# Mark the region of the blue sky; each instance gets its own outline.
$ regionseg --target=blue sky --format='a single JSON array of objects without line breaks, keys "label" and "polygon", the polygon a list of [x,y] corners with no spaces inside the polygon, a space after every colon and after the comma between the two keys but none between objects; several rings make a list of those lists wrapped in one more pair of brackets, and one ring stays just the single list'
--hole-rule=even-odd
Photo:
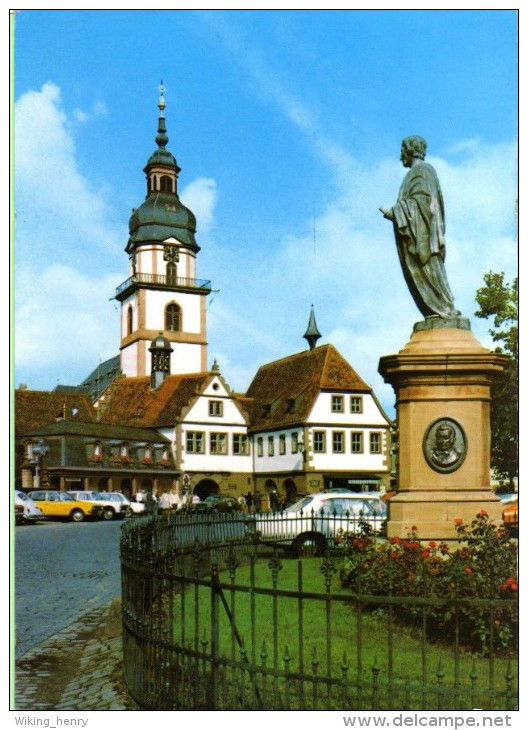
[{"label": "blue sky", "polygon": [[101,361],[118,353],[120,334],[115,289],[128,275],[126,247],[130,213],[145,197],[144,166],[156,143],[158,84],[164,79],[169,148],[180,164],[179,195],[197,216],[198,277],[213,280],[208,309],[209,366],[215,357],[232,389],[244,391],[260,365],[307,348],[303,336],[313,302],[322,343],[333,343],[371,386],[392,416],[393,392],[377,373],[379,357],[403,348],[420,316],[406,288],[396,254],[391,226],[377,210],[394,204],[405,171],[399,160],[401,139],[418,133],[428,140],[428,158],[440,177],[446,208],[447,270],[456,303],[483,344],[491,347],[489,324],[474,317],[476,292],[486,271],[504,271],[509,281],[517,273],[517,14],[515,10],[181,11],[26,10],[17,14],[15,31],[16,217],[15,278],[15,380],[33,389],[52,389],[58,384],[77,384]]}]

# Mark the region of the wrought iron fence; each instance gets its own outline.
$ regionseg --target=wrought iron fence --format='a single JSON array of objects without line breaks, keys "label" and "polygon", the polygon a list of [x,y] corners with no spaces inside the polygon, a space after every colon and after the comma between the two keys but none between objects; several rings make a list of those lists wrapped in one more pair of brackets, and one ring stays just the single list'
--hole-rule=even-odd
[{"label": "wrought iron fence", "polygon": [[[342,545],[334,539],[343,529],[343,517],[326,516],[324,544],[314,539],[303,544],[309,555],[304,555],[298,544],[292,553],[293,540],[278,540],[281,514],[262,517],[274,530],[256,530],[255,516],[246,515],[175,513],[131,518],[121,529],[124,675],[129,692],[143,709],[155,710],[432,710],[517,709],[517,653],[500,651],[493,630],[499,610],[504,608],[504,601],[423,595],[415,596],[374,595],[342,588],[339,575],[343,562]],[[460,633],[459,612],[472,605],[490,625],[489,639],[478,654],[470,651]],[[440,607],[453,613],[453,634],[431,643],[428,621],[432,611]],[[413,627],[401,625],[395,616],[409,605],[421,618]],[[517,603],[508,606],[515,612]]]}]

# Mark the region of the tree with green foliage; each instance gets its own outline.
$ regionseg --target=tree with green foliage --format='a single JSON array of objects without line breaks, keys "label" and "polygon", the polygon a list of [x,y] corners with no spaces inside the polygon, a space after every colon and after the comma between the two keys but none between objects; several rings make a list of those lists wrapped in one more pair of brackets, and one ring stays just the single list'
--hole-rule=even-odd
[{"label": "tree with green foliage", "polygon": [[493,327],[489,330],[494,342],[500,343],[495,351],[508,355],[509,359],[504,375],[496,384],[492,390],[491,413],[491,465],[498,479],[507,479],[511,487],[514,477],[518,476],[519,373],[518,364],[518,280],[516,276],[511,285],[504,281],[504,273],[487,272],[484,276],[484,286],[477,290],[476,299],[479,309],[474,313],[477,317],[487,319],[493,316]]}]

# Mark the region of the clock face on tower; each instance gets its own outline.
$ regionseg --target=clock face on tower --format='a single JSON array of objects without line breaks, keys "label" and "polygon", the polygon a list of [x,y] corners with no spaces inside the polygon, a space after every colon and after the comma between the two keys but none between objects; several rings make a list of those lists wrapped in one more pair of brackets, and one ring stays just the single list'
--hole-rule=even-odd
[{"label": "clock face on tower", "polygon": [[179,262],[179,253],[177,247],[172,245],[167,247],[167,244],[164,248],[164,252],[163,257],[164,261],[171,263],[175,263]]}]

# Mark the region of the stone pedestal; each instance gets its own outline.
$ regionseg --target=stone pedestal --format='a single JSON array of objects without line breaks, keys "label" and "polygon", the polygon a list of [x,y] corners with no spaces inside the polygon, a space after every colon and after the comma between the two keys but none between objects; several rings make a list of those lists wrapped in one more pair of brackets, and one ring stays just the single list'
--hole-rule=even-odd
[{"label": "stone pedestal", "polygon": [[490,388],[495,377],[503,371],[507,358],[484,348],[470,331],[469,321],[464,318],[448,320],[432,317],[415,325],[410,341],[397,354],[381,357],[378,371],[393,387],[396,395],[398,440],[398,493],[390,500],[388,536],[406,536],[412,526],[416,526],[420,540],[448,540],[456,538],[455,519],[460,518],[469,523],[482,508],[488,512],[492,520],[501,520],[500,500],[492,493],[490,486]]}]

